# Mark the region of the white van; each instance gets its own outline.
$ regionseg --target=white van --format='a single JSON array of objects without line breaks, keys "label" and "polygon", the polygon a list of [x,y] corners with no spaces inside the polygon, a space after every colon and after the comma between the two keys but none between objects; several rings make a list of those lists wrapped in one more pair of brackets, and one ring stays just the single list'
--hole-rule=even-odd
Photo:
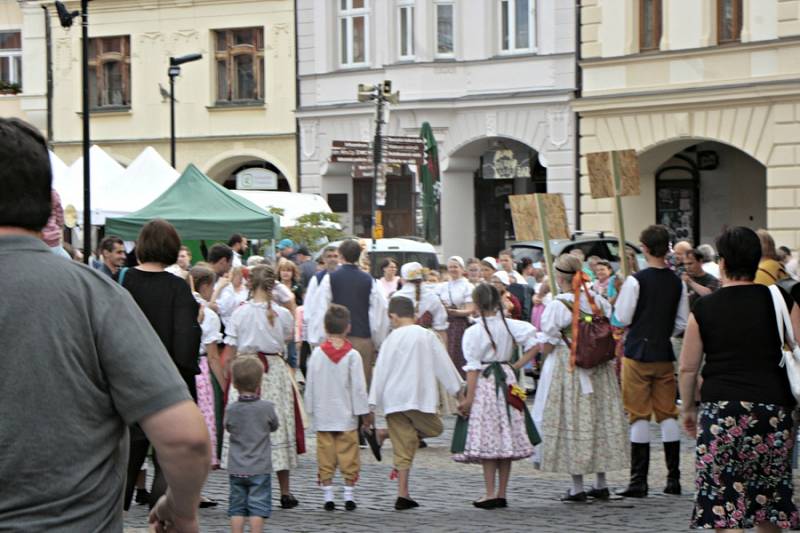
[{"label": "white van", "polygon": [[[365,244],[369,253],[371,269],[371,274],[377,278],[383,276],[380,267],[385,258],[394,258],[400,266],[409,262],[418,262],[428,269],[435,270],[439,268],[438,256],[434,246],[421,239],[415,238],[385,238],[376,240],[376,245],[373,252],[372,239],[357,239]],[[337,241],[329,244],[338,247],[342,241]]]}]

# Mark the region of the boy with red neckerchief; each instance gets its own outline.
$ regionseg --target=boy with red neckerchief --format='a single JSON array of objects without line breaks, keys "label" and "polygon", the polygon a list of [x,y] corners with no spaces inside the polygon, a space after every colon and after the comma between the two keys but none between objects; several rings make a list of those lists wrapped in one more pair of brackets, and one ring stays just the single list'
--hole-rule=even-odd
[{"label": "boy with red neckerchief", "polygon": [[360,416],[369,414],[368,397],[361,356],[347,339],[350,328],[350,314],[348,309],[342,305],[331,304],[323,318],[327,338],[312,354],[307,365],[305,396],[305,405],[317,434],[318,479],[324,494],[324,510],[335,511],[332,482],[337,466],[345,480],[344,497],[346,510],[351,511],[356,509],[353,492],[360,470],[358,430]]}]

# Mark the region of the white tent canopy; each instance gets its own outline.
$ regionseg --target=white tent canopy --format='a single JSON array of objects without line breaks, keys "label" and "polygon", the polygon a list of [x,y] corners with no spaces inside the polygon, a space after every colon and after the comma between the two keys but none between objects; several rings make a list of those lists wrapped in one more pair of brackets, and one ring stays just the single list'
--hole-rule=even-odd
[{"label": "white tent canopy", "polygon": [[106,181],[96,204],[93,200],[102,218],[124,216],[144,208],[157,198],[173,184],[179,178],[179,173],[167,163],[153,147],[147,147],[140,154],[120,175]]},{"label": "white tent canopy", "polygon": [[[125,169],[103,150],[95,144],[90,150],[91,187],[92,199],[92,223],[99,225],[104,224],[105,218],[102,214],[103,193],[106,189],[106,184],[119,178],[123,173]],[[65,208],[69,205],[75,206],[80,220],[82,220],[83,206],[83,158],[81,157],[70,166],[66,177],[56,188],[62,198],[62,204]]]},{"label": "white tent canopy", "polygon": [[[258,206],[268,210],[273,207],[282,209],[284,214],[280,216],[280,224],[281,228],[295,226],[298,218],[304,214],[323,212],[332,213],[331,209],[323,197],[315,194],[278,191],[248,190],[233,190],[230,191],[254,203]],[[339,226],[335,224],[327,224],[325,225]]]},{"label": "white tent canopy", "polygon": [[59,191],[60,191],[59,187],[63,185],[68,176],[69,168],[53,151],[49,151],[49,157],[51,165],[52,187]]}]

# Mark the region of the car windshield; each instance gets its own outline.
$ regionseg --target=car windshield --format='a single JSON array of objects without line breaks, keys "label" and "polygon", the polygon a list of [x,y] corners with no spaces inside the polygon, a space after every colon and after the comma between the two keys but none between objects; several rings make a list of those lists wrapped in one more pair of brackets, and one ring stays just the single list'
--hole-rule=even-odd
[{"label": "car windshield", "polygon": [[542,249],[538,247],[522,246],[512,247],[512,256],[515,263],[519,263],[524,258],[530,258],[535,263],[544,261],[544,254]]}]

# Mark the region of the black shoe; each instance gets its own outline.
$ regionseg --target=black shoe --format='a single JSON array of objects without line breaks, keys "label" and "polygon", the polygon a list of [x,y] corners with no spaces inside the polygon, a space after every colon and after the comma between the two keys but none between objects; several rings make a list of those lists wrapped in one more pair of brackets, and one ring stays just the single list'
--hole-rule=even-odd
[{"label": "black shoe", "polygon": [[414,508],[419,507],[419,504],[413,500],[406,498],[398,497],[395,503],[395,510],[405,510]]},{"label": "black shoe", "polygon": [[334,501],[329,501],[324,503],[324,510],[327,511],[333,511],[336,509],[336,505]]},{"label": "black shoe", "polygon": [[648,486],[647,482],[648,476],[650,457],[650,447],[649,443],[631,443],[631,470],[629,486],[624,490],[615,493],[620,496],[631,498],[643,498],[648,496]]},{"label": "black shoe", "polygon": [[597,489],[593,487],[587,493],[587,497],[602,500],[610,500],[610,492],[608,488]]},{"label": "black shoe", "polygon": [[365,431],[361,433],[364,438],[369,446],[373,454],[377,461],[382,461],[381,445],[377,439],[377,430],[373,429],[372,431]]},{"label": "black shoe", "polygon": [[498,498],[482,500],[477,501],[473,501],[473,505],[477,508],[490,510],[498,508]]},{"label": "black shoe", "polygon": [[496,507],[499,508],[506,508],[508,507],[506,498],[497,498],[496,501],[497,503]]},{"label": "black shoe", "polygon": [[286,509],[291,509],[297,507],[298,503],[297,499],[293,495],[289,494],[290,495],[282,495],[280,502],[281,508]]},{"label": "black shoe", "polygon": [[568,490],[565,495],[560,498],[560,501],[565,502],[586,502],[588,498],[587,493],[583,491],[579,493],[573,494]]},{"label": "black shoe", "polygon": [[419,449],[427,448],[428,446],[426,442],[420,438],[418,448]]},{"label": "black shoe", "polygon": [[141,488],[136,488],[135,501],[138,504],[145,504],[149,502],[150,496],[149,492],[145,489]]},{"label": "black shoe", "polygon": [[682,491],[680,484],[680,441],[664,442],[665,461],[667,468],[667,483],[663,493],[673,495],[680,495]]},{"label": "black shoe", "polygon": [[345,510],[347,511],[351,511],[356,510],[357,506],[355,502],[351,500],[349,500],[345,502]]}]

